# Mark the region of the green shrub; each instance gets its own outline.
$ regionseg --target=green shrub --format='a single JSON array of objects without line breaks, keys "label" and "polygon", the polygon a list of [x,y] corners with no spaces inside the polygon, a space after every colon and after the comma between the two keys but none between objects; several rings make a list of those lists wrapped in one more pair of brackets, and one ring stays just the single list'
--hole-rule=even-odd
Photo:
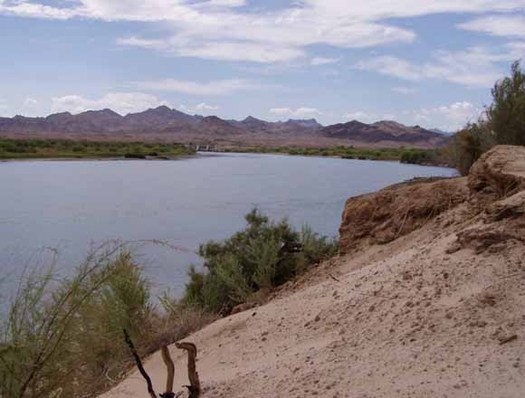
[{"label": "green shrub", "polygon": [[474,162],[479,159],[480,156],[494,145],[493,137],[486,123],[482,121],[469,125],[457,133],[453,139],[452,149],[450,151],[450,155],[452,158],[452,162],[461,175],[467,175]]},{"label": "green shrub", "polygon": [[245,215],[248,227],[222,242],[211,242],[201,245],[199,253],[204,259],[205,273],[198,273],[193,266],[189,271],[190,280],[186,287],[184,302],[190,305],[196,305],[209,311],[220,313],[227,313],[236,305],[250,300],[257,292],[267,291],[288,281],[305,270],[309,266],[332,256],[337,252],[337,243],[312,232],[309,227],[304,227],[300,233],[294,230],[286,220],[276,223],[270,221],[267,217],[260,214],[256,209]]},{"label": "green shrub", "polygon": [[159,312],[151,303],[149,282],[143,277],[141,268],[135,263],[129,251],[123,245],[116,245],[91,255],[72,278],[61,280],[51,271],[30,274],[25,276],[12,302],[7,318],[0,328],[0,397],[15,397],[26,398],[55,396],[72,397],[94,397],[121,379],[132,364],[128,349],[123,341],[122,332],[124,328],[129,331],[140,354],[145,355],[160,349],[162,345],[174,342],[215,319],[200,309],[183,305],[165,294],[161,300],[165,312]]},{"label": "green shrub", "polygon": [[487,117],[490,128],[493,131],[496,144],[521,145],[525,145],[525,74],[522,70],[518,61],[511,66],[511,76],[507,77],[496,83],[492,91],[492,95],[493,101],[487,111]]},{"label": "green shrub", "polygon": [[521,69],[519,62],[514,62],[511,68],[511,75],[497,82],[492,90],[492,103],[487,109],[485,118],[473,124],[469,124],[455,135],[448,151],[452,162],[462,175],[466,175],[475,161],[485,152],[493,146],[498,144],[515,145],[525,145],[525,74]]}]

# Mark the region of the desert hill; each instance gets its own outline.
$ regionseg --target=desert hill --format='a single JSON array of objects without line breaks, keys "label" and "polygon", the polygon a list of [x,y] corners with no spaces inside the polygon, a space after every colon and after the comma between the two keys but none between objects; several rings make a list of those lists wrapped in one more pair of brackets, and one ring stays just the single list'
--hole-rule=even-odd
[{"label": "desert hill", "polygon": [[[265,305],[221,319],[186,339],[199,347],[198,368],[205,397],[249,397],[256,398],[325,396],[330,397],[487,397],[522,398],[525,387],[525,147],[498,146],[484,155],[473,167],[468,178],[418,180],[396,185],[378,192],[348,199],[340,228],[342,252],[340,257],[320,265],[300,280],[287,284]],[[144,381],[135,371],[126,380],[103,397],[110,398],[147,396]],[[146,367],[159,391],[164,385],[164,366],[158,352],[146,361]],[[176,386],[187,384],[184,355],[171,346],[176,362]]]},{"label": "desert hill", "polygon": [[448,141],[444,135],[416,126],[410,127],[391,121],[383,121],[372,124],[367,124],[355,121],[324,127],[314,119],[298,120],[292,119],[282,122],[269,122],[250,116],[241,121],[231,120],[224,120],[216,116],[208,116],[190,115],[164,106],[122,116],[109,109],[89,111],[74,115],[68,112],[55,114],[44,117],[30,117],[16,116],[12,118],[0,118],[0,136],[12,138],[60,138],[83,139],[133,140],[154,140],[201,143],[223,145],[310,146],[320,147],[324,146],[351,145],[371,147],[398,147],[405,146],[426,148],[444,145]]}]

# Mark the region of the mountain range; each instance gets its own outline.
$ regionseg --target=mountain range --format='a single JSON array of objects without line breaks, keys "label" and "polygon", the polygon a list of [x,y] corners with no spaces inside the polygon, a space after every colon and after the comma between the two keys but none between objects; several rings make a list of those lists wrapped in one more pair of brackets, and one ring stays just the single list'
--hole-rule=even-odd
[{"label": "mountain range", "polygon": [[327,126],[320,125],[315,119],[291,119],[287,121],[269,122],[249,116],[243,120],[225,120],[215,116],[190,115],[164,106],[138,113],[131,113],[123,116],[109,109],[72,114],[68,112],[52,114],[46,117],[32,117],[16,116],[12,118],[0,118],[0,135],[4,137],[17,138],[59,138],[82,139],[132,140],[153,140],[233,146],[261,145],[268,146],[326,146],[349,145],[369,147],[399,147],[403,146],[427,148],[444,145],[448,138],[442,134],[416,126],[408,126],[392,121],[381,121],[370,124],[355,121]]}]

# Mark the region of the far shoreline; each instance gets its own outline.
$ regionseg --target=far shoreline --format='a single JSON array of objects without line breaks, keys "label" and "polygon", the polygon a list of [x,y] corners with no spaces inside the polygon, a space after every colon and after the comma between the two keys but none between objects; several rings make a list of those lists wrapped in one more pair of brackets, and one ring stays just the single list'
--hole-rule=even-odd
[{"label": "far shoreline", "polygon": [[292,157],[319,158],[347,160],[361,161],[388,162],[426,167],[435,167],[453,169],[451,165],[424,163],[419,164],[413,163],[405,163],[398,159],[376,159],[372,158],[368,159],[351,158],[351,159],[335,155],[330,156],[298,154],[293,154],[280,152],[240,151],[202,151],[195,154],[161,158],[155,157],[136,158],[116,157],[37,157],[5,158],[0,158],[0,163],[25,162],[75,162],[86,161],[93,162],[106,161],[110,162],[119,161],[131,162],[138,161],[168,162],[196,158],[203,156],[216,156],[222,154],[268,155]]},{"label": "far shoreline", "polygon": [[111,161],[134,160],[165,161],[188,158],[197,154],[226,153],[266,154],[293,156],[319,157],[354,160],[389,161],[435,167],[450,167],[450,163],[444,151],[440,148],[390,147],[377,148],[371,147],[356,147],[352,145],[345,145],[325,147],[271,146],[228,145],[218,146],[211,144],[150,142],[138,141],[129,142],[119,141],[98,141],[54,139],[30,139],[24,140],[5,138],[0,138],[0,161]]}]

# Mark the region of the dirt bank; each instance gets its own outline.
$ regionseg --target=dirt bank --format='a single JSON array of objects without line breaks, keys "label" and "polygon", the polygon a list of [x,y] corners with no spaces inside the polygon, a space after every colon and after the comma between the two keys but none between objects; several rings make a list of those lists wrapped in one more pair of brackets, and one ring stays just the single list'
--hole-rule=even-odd
[{"label": "dirt bank", "polygon": [[[479,161],[469,178],[398,185],[382,192],[348,200],[340,233],[345,255],[320,267],[280,293],[269,304],[219,320],[186,340],[197,344],[199,351],[198,369],[206,397],[407,397],[523,397],[525,389],[525,186],[525,148],[497,147]],[[103,397],[147,397],[143,379],[134,371],[125,381]],[[145,362],[159,393],[164,385],[164,366],[158,352]],[[176,386],[187,384],[184,357],[172,346],[176,362]]]}]

